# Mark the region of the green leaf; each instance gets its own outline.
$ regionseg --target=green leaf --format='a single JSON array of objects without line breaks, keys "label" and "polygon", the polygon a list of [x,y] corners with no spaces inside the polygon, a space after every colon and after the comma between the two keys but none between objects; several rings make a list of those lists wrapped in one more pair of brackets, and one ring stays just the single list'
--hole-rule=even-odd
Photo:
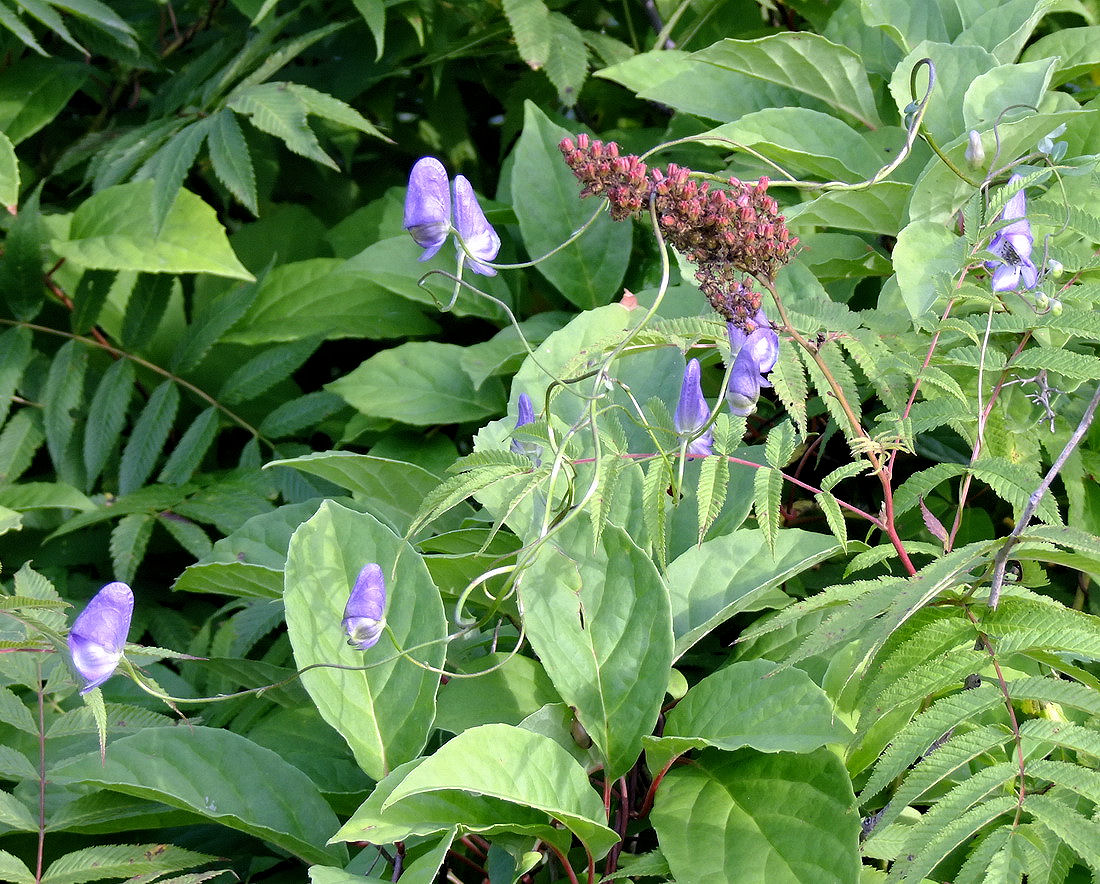
[{"label": "green leaf", "polygon": [[565,750],[550,739],[539,734],[502,724],[490,724],[468,730],[449,741],[406,776],[383,804],[383,809],[421,793],[453,790],[494,797],[543,811],[571,831],[584,843],[595,858],[602,858],[620,838],[603,824],[603,808],[583,769]]},{"label": "green leaf", "polygon": [[[1017,464],[1001,457],[982,456],[969,468],[975,478],[990,486],[998,496],[1013,506],[1014,516],[1018,517],[1039,484],[1039,478],[1023,465]],[[1045,522],[1057,525],[1062,523],[1056,500],[1052,494],[1045,494],[1035,511],[1035,515]]]},{"label": "green leaf", "polygon": [[462,348],[457,345],[426,341],[408,343],[382,351],[368,359],[352,372],[324,387],[337,394],[360,412],[375,417],[384,417],[415,425],[445,424],[479,420],[504,411],[503,387],[498,379],[489,379],[476,389],[471,378],[461,368]]},{"label": "green leaf", "polygon": [[[284,600],[289,636],[298,668],[318,663],[338,663],[352,667],[371,665],[364,670],[313,669],[301,678],[323,717],[346,739],[361,767],[376,781],[401,763],[417,756],[426,742],[434,714],[438,674],[394,653],[395,647],[410,649],[408,653],[425,665],[440,668],[444,658],[446,629],[440,597],[418,555],[372,516],[347,509],[329,501],[294,533],[288,554]],[[381,565],[389,589],[385,634],[377,645],[365,652],[349,647],[340,625],[348,595],[362,567],[372,561]]]},{"label": "green leaf", "polygon": [[200,465],[217,434],[220,426],[218,411],[214,406],[210,406],[199,414],[185,432],[167,459],[158,477],[158,482],[177,485],[187,483]]},{"label": "green leaf", "polygon": [[832,556],[838,551],[835,541],[828,536],[792,528],[780,531],[777,537],[773,557],[765,554],[765,540],[761,532],[751,529],[743,529],[707,541],[686,551],[669,565],[667,579],[670,590],[675,641],[675,655],[677,659],[705,635],[737,613],[784,605],[788,597],[778,588],[786,581]]},{"label": "green leaf", "polygon": [[254,279],[233,252],[213,209],[189,191],[181,189],[158,235],[154,236],[152,205],[155,184],[151,181],[141,181],[107,188],[87,199],[73,215],[67,240],[53,240],[51,246],[58,254],[87,268],[144,271],[154,273],[203,273],[248,280]]},{"label": "green leaf", "polygon": [[33,33],[11,9],[0,3],[0,26],[6,29],[25,45],[41,55],[45,56],[49,54],[41,46],[35,38]]},{"label": "green leaf", "polygon": [[244,598],[255,598],[278,599],[281,595],[283,584],[283,571],[264,566],[239,562],[212,562],[193,565],[185,569],[173,585],[173,590],[178,591],[212,593]]},{"label": "green leaf", "polygon": [[122,454],[119,470],[119,494],[125,495],[139,489],[149,477],[171,430],[179,404],[180,396],[175,380],[166,379],[154,390],[133,427]]},{"label": "green leaf", "polygon": [[[84,510],[97,510],[96,505],[87,497],[77,489],[63,483],[25,482],[0,488],[0,505],[19,511],[24,511],[37,509],[60,508]],[[9,423],[9,428],[14,426],[22,415],[18,415]]]},{"label": "green leaf", "polygon": [[1021,61],[1028,62],[1040,59],[1052,58],[1056,60],[1055,72],[1050,85],[1055,88],[1087,74],[1100,64],[1100,25],[1059,29],[1043,36],[1027,47]]},{"label": "green leaf", "polygon": [[42,189],[40,184],[25,202],[7,233],[3,256],[0,260],[0,290],[3,290],[7,309],[18,319],[29,321],[34,319],[42,308],[45,295],[43,276],[43,235],[45,228],[39,210],[39,195]]},{"label": "green leaf", "polygon": [[169,366],[174,372],[187,373],[199,366],[216,342],[242,318],[257,297],[260,281],[231,289],[196,314],[173,351]]},{"label": "green leaf", "polygon": [[[642,736],[652,731],[664,696],[674,652],[668,591],[650,558],[637,547],[620,527],[607,526],[593,551],[588,526],[579,520],[577,531],[557,535],[559,545],[544,544],[518,585],[529,639],[561,697],[576,710],[579,719],[605,758],[609,776],[619,777],[634,764],[640,752]],[[624,680],[614,674],[628,672],[631,678]]]},{"label": "green leaf", "polygon": [[109,878],[149,875],[160,876],[213,862],[215,857],[184,849],[171,844],[146,844],[142,845],[99,845],[69,853],[53,861],[46,870],[41,884],[77,884]]},{"label": "green leaf", "polygon": [[1038,106],[1047,90],[1056,63],[1054,59],[1044,59],[1025,64],[1003,64],[985,72],[976,78],[966,91],[963,102],[963,118],[966,129],[984,130],[993,126],[1004,112],[1004,120],[1029,112],[1027,108],[1016,108],[1005,113],[1005,109],[1014,104]]},{"label": "green leaf", "polygon": [[[329,258],[315,258],[276,267],[264,276],[253,304],[235,331],[225,336],[227,341],[249,344],[296,340],[312,335],[323,335],[327,338],[362,337],[377,339],[429,334],[438,330],[438,326],[423,314],[418,306],[398,293],[384,289],[381,282],[365,271],[360,273],[357,257],[345,262]],[[402,245],[415,245],[408,237],[401,237]]]},{"label": "green leaf", "polygon": [[144,556],[155,520],[152,516],[145,514],[131,514],[121,518],[111,532],[110,551],[115,578],[126,583],[132,583],[134,575]]},{"label": "green leaf", "polygon": [[803,671],[794,669],[775,672],[775,664],[765,660],[735,662],[708,676],[695,685],[668,716],[662,737],[646,737],[647,763],[651,770],[660,770],[671,756],[708,746],[730,751],[748,747],[763,752],[784,752],[807,753],[831,743],[845,744],[851,736],[849,729],[839,721],[828,697]]},{"label": "green leaf", "polygon": [[13,795],[0,789],[0,824],[22,831],[37,831],[38,823],[28,807]]},{"label": "green leaf", "polygon": [[216,398],[224,404],[232,405],[256,398],[297,371],[320,345],[318,338],[306,338],[301,340],[265,348],[251,358],[230,374],[221,387]]},{"label": "green leaf", "polygon": [[[268,462],[267,469],[279,466],[291,467],[327,480],[348,490],[378,518],[384,520],[396,531],[405,532],[412,522],[420,506],[439,485],[439,477],[421,467],[406,462],[342,451],[314,452],[295,458]],[[469,507],[463,506],[443,526],[457,528],[460,521],[474,515]]]},{"label": "green leaf", "polygon": [[551,29],[550,51],[545,64],[545,72],[557,90],[560,101],[567,107],[575,105],[582,87],[587,77],[588,67],[588,52],[582,32],[571,20],[561,13],[551,12],[549,18]]},{"label": "green leaf", "polygon": [[965,240],[955,235],[941,224],[916,220],[900,231],[893,253],[893,259],[902,298],[911,315],[915,318],[922,316],[930,310],[936,299],[937,284],[959,272],[964,262]]},{"label": "green leaf", "polygon": [[527,657],[497,652],[477,659],[464,677],[452,679],[440,689],[435,727],[457,734],[476,726],[492,723],[519,725],[524,719],[548,703],[559,703],[561,699],[540,663]]},{"label": "green leaf", "polygon": [[520,58],[534,70],[538,70],[546,64],[551,52],[551,40],[554,32],[550,17],[550,12],[543,0],[503,0],[503,10],[512,31]]},{"label": "green leaf", "polygon": [[291,84],[280,82],[268,82],[236,89],[225,105],[240,114],[245,115],[256,128],[278,138],[293,152],[336,170],[338,166],[323,150],[306,120],[307,106],[299,96],[289,88]]},{"label": "green leaf", "polygon": [[0,850],[0,876],[3,876],[3,880],[8,880],[15,884],[37,884],[35,877],[21,860],[6,851]]},{"label": "green leaf", "polygon": [[[515,150],[515,165],[512,176],[512,200],[525,247],[531,258],[539,258],[564,242],[599,209],[599,201],[580,199],[578,182],[562,159],[557,143],[570,133],[554,124],[530,101],[525,104],[524,129]],[[583,309],[608,304],[617,294],[630,258],[632,231],[630,223],[612,221],[606,213],[602,212],[576,243],[537,265],[538,270],[572,303]]]},{"label": "green leaf", "polygon": [[838,45],[819,35],[808,32],[785,32],[754,40],[726,39],[692,55],[693,59],[734,71],[810,95],[849,115],[871,129],[881,124],[861,57],[849,48]]},{"label": "green leaf", "polygon": [[[789,170],[802,171],[825,180],[861,181],[872,176],[883,164],[869,143],[855,130],[834,116],[801,107],[783,107],[758,111],[705,133],[701,138],[729,139],[756,150]],[[729,149],[718,141],[718,146]]]},{"label": "green leaf", "polygon": [[259,215],[255,174],[247,143],[234,114],[226,108],[209,117],[210,127],[207,137],[207,147],[215,177],[254,215]]},{"label": "green leaf", "polygon": [[163,803],[268,841],[308,862],[345,862],[344,848],[324,846],[339,822],[310,779],[276,755],[232,731],[194,726],[189,728],[149,728],[110,742],[102,765],[97,752],[55,766],[50,780],[60,783],[83,783]]},{"label": "green leaf", "polygon": [[0,128],[15,146],[37,132],[53,120],[68,103],[72,96],[92,74],[90,66],[54,58],[21,57],[17,64],[11,64],[0,75]]},{"label": "green leaf", "polygon": [[212,545],[205,531],[195,523],[171,513],[162,513],[157,515],[157,522],[163,526],[180,544],[188,552],[197,559],[204,557],[210,553]]},{"label": "green leaf", "polygon": [[808,390],[804,367],[795,350],[795,345],[786,338],[780,340],[779,356],[769,379],[772,383],[778,396],[793,420],[800,434],[805,435],[807,421],[806,404]]},{"label": "green leaf", "polygon": [[722,510],[729,487],[729,461],[723,456],[705,457],[701,465],[697,493],[698,529],[698,542],[702,543],[706,534]]},{"label": "green leaf", "polygon": [[285,83],[285,87],[301,101],[308,113],[352,129],[389,141],[377,128],[352,107],[344,102],[330,95],[299,83]]},{"label": "green leaf", "polygon": [[[913,4],[899,0],[862,0],[860,5],[863,21],[868,27],[880,29],[889,36],[903,52],[909,52],[912,47],[923,40],[929,40],[949,43],[959,30],[962,22],[953,22],[954,26],[949,33],[944,14],[939,3],[934,2]],[[957,19],[959,13],[955,12],[953,17]]]},{"label": "green leaf", "polygon": [[316,425],[344,407],[344,402],[339,396],[325,391],[317,391],[284,402],[268,413],[259,426],[260,432],[267,437],[276,439],[295,435]]},{"label": "green leaf", "polygon": [[766,755],[747,750],[729,753],[712,750],[704,753],[691,764],[669,771],[656,794],[652,816],[660,846],[679,884],[698,884],[719,880],[733,884],[804,884],[858,884],[860,871],[858,837],[860,825],[850,781],[841,761],[828,749],[820,749],[804,756],[785,753]]},{"label": "green leaf", "polygon": [[771,554],[775,556],[777,537],[779,532],[781,516],[780,512],[782,488],[782,477],[778,470],[765,467],[756,471],[754,478],[754,495],[756,519]]},{"label": "green leaf", "polygon": [[73,297],[75,306],[72,319],[72,330],[79,334],[86,334],[95,326],[117,276],[116,270],[87,270],[82,274]]},{"label": "green leaf", "polygon": [[11,212],[17,207],[20,188],[20,177],[18,167],[18,162],[12,141],[0,131],[0,204]]},{"label": "green leaf", "polygon": [[172,292],[174,280],[173,276],[164,274],[140,273],[129,296],[123,321],[122,338],[124,346],[133,349],[142,349],[148,346],[153,339],[168,306],[168,302]]},{"label": "green leaf", "polygon": [[353,4],[363,19],[371,33],[376,45],[376,52],[375,61],[381,60],[384,50],[385,23],[386,17],[384,0],[353,0]]},{"label": "green leaf", "polygon": [[43,420],[47,446],[58,476],[64,481],[75,486],[83,486],[82,466],[71,444],[75,439],[76,411],[83,401],[84,378],[87,366],[87,347],[78,341],[67,341],[57,352],[50,365],[42,398],[44,403]]},{"label": "green leaf", "polygon": [[6,420],[12,403],[12,398],[22,379],[24,371],[31,359],[31,335],[28,329],[15,327],[8,330],[0,336],[0,426]]},{"label": "green leaf", "polygon": [[896,236],[903,225],[906,214],[906,207],[913,188],[910,184],[892,181],[884,181],[860,191],[840,191],[823,194],[815,199],[786,208],[784,212],[788,225],[806,225],[841,228],[848,230]]},{"label": "green leaf", "polygon": [[5,687],[0,687],[0,721],[15,728],[31,735],[37,737],[39,732],[37,724],[31,715],[30,711],[14,692]]},{"label": "green leaf", "polygon": [[840,544],[843,551],[847,553],[847,529],[843,513],[835,496],[826,490],[815,494],[815,500],[825,516],[830,529]]},{"label": "green leaf", "polygon": [[155,183],[152,206],[153,234],[159,234],[187,176],[212,125],[209,119],[199,119],[180,130],[145,163],[135,176],[134,180],[152,179]]}]

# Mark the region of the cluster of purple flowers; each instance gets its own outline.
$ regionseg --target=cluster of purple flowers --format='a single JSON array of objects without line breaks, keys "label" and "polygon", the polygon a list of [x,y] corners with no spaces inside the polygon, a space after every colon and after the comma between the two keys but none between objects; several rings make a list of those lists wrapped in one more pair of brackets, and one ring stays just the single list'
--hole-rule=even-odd
[{"label": "cluster of purple flowers", "polygon": [[441,162],[433,157],[423,157],[415,164],[411,172],[404,209],[404,226],[424,251],[418,260],[427,261],[439,251],[452,231],[456,232],[459,242],[455,244],[461,258],[464,254],[471,269],[484,276],[494,276],[497,271],[488,265],[498,254],[502,242],[495,230],[488,222],[469,181],[463,175],[456,175],[453,184],[453,224],[451,190],[446,171]]}]

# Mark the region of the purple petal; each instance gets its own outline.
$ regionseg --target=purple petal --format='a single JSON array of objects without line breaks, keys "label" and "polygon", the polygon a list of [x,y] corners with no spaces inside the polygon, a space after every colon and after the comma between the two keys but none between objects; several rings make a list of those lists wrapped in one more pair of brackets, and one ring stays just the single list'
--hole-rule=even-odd
[{"label": "purple petal", "polygon": [[[534,422],[534,414],[532,401],[527,393],[521,393],[518,398],[517,409],[517,420],[515,425],[516,429]],[[528,456],[538,465],[540,461],[541,447],[535,444],[517,439],[512,439],[510,446],[510,450],[515,453]]]},{"label": "purple petal", "polygon": [[996,292],[1012,291],[1018,287],[1022,268],[1018,265],[1011,265],[1007,263],[1002,263],[996,269],[993,274],[991,285],[992,290]]},{"label": "purple petal", "polygon": [[727,327],[730,345],[732,353],[736,354],[742,347],[747,337],[745,331],[732,322],[728,322]]},{"label": "purple petal", "polygon": [[754,411],[759,396],[762,378],[749,347],[742,347],[735,360],[727,393],[727,398],[732,413],[742,417],[747,416]]},{"label": "purple petal", "polygon": [[470,255],[467,259],[471,269],[480,274],[488,276],[496,276],[496,270],[483,263],[494,259],[499,252],[501,241],[495,230],[487,221],[471,185],[463,175],[457,175],[454,180],[454,206],[455,226],[461,239]]},{"label": "purple petal", "polygon": [[[687,364],[684,371],[679,401],[674,416],[674,424],[677,432],[683,435],[690,435],[695,433],[706,424],[710,417],[710,409],[702,393],[700,380],[701,374],[700,364],[697,359],[691,359]],[[713,433],[709,430],[692,440],[687,447],[687,453],[695,455],[708,455],[712,453]]]},{"label": "purple petal", "polygon": [[773,369],[778,357],[779,342],[777,333],[769,326],[763,325],[758,327],[748,337],[746,344],[750,351],[760,373],[765,374]]},{"label": "purple petal", "polygon": [[350,645],[361,650],[367,650],[378,642],[385,624],[384,614],[386,601],[386,592],[383,574],[379,565],[371,562],[362,569],[351,592],[345,608],[342,624]]},{"label": "purple petal", "polygon": [[1032,289],[1037,285],[1038,279],[1037,268],[1033,262],[1029,260],[1024,260],[1019,266],[1019,270],[1026,289]]},{"label": "purple petal", "polygon": [[68,638],[68,643],[74,667],[86,683],[79,693],[84,694],[103,683],[113,674],[121,658],[129,629],[135,600],[130,587],[124,583],[115,582],[106,585],[93,597],[74,622]]},{"label": "purple petal", "polygon": [[[1026,192],[1025,188],[1021,188],[1008,200],[1003,209],[1001,215],[1002,219],[1006,220],[1021,219],[1026,217]],[[1023,176],[1014,173],[1010,178],[1006,185],[1011,186],[1015,185],[1023,180]]]},{"label": "purple petal", "polygon": [[417,162],[411,171],[404,209],[404,225],[418,245],[425,249],[419,260],[424,261],[434,256],[444,244],[451,227],[451,205],[449,184],[446,171],[441,162],[433,157],[424,157]]}]

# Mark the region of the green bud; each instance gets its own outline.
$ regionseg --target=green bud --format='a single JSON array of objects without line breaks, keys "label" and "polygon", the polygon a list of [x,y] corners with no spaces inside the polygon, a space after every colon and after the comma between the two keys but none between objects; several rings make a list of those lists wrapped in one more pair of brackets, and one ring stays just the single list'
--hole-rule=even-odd
[{"label": "green bud", "polygon": [[984,163],[985,159],[985,153],[980,134],[975,130],[970,130],[968,138],[969,143],[964,156],[971,167],[976,169],[981,167]]}]

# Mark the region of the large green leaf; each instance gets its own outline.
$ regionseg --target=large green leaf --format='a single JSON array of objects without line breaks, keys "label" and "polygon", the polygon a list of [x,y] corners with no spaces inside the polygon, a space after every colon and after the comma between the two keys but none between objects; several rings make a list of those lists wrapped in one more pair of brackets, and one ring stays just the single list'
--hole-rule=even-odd
[{"label": "large green leaf", "polygon": [[341,396],[353,407],[370,416],[388,418],[416,425],[464,422],[478,420],[504,411],[503,387],[499,379],[487,379],[478,389],[461,367],[463,348],[453,344],[426,341],[407,343],[395,348],[385,350],[368,359],[352,372],[324,387]]},{"label": "large green leaf", "polygon": [[[440,478],[417,464],[343,451],[313,452],[300,457],[269,462],[265,468],[290,467],[321,478],[347,489],[374,515],[388,524],[396,532],[404,533],[408,528],[425,497],[441,483]],[[474,515],[469,505],[462,504],[435,522],[436,529],[441,531],[458,528],[463,519]]]},{"label": "large green leaf", "polygon": [[92,73],[92,66],[63,61],[59,58],[34,58],[22,57],[15,63],[8,65],[0,75],[0,128],[14,144],[18,144],[51,122],[61,111]]},{"label": "large green leaf", "polygon": [[584,770],[564,749],[549,738],[533,732],[503,724],[490,724],[467,730],[447,743],[408,774],[383,803],[383,811],[408,797],[424,793],[454,790],[493,797],[542,811],[561,823],[581,839],[596,858],[602,857],[619,840],[618,835],[604,825],[604,809]]},{"label": "large green leaf", "polygon": [[[518,725],[527,717],[547,704],[561,702],[552,684],[539,662],[527,657],[497,652],[478,659],[463,677],[453,678],[440,690],[435,724],[437,728],[457,734],[476,726],[489,723],[502,723]],[[488,670],[481,675],[474,674]]]},{"label": "large green leaf", "polygon": [[825,748],[809,754],[762,754],[747,749],[731,753],[709,750],[690,764],[670,771],[659,787],[651,814],[660,845],[678,884],[850,884],[859,881],[860,865],[858,839],[860,824],[851,783],[839,757]]},{"label": "large green leaf", "polygon": [[391,795],[410,773],[427,759],[420,758],[399,766],[389,775],[380,781],[367,799],[333,837],[332,841],[367,841],[382,844],[445,831],[456,824],[468,831],[489,835],[506,831],[541,838],[566,850],[573,835],[566,830],[553,828],[551,819],[540,809],[489,795],[457,790],[432,790],[406,796],[396,804],[386,804]]},{"label": "large green leaf", "polygon": [[785,581],[835,554],[838,546],[831,536],[787,528],[779,532],[775,544],[774,557],[768,553],[762,533],[752,529],[743,529],[704,542],[688,550],[670,564],[666,577],[671,598],[676,658],[680,657],[693,645],[714,628],[737,613],[784,605],[788,597],[778,589]]},{"label": "large green leaf", "polygon": [[802,670],[788,669],[775,673],[776,665],[765,659],[735,662],[705,678],[689,690],[684,698],[668,716],[662,737],[646,737],[647,761],[652,770],[661,769],[667,759],[692,749],[710,746],[730,751],[747,747],[763,752],[809,752],[831,743],[844,743],[851,735],[850,730],[838,720],[826,693]]},{"label": "large green leaf", "polygon": [[309,778],[275,754],[230,731],[203,727],[175,728],[149,728],[109,743],[103,764],[97,752],[58,765],[50,772],[53,783],[82,783],[138,797],[159,801],[268,841],[309,862],[341,861],[344,849],[324,846],[339,822]]},{"label": "large green leaf", "polygon": [[1048,58],[1056,58],[1057,62],[1051,85],[1055,87],[1088,73],[1100,64],[1100,24],[1087,27],[1069,28],[1055,31],[1042,37],[1027,48],[1022,57],[1022,61],[1026,62]]},{"label": "large green leaf", "polygon": [[868,79],[861,59],[853,50],[833,43],[824,37],[808,32],[785,32],[754,40],[726,39],[694,54],[692,58],[810,95],[849,115],[870,128],[875,128],[880,122]]},{"label": "large green leaf", "polygon": [[155,182],[146,180],[107,188],[87,199],[73,215],[67,240],[53,240],[52,247],[58,254],[87,268],[130,270],[158,273],[203,273],[248,280],[254,278],[237,258],[213,209],[189,191],[181,189],[158,235],[154,237],[153,196]]},{"label": "large green leaf", "polygon": [[650,558],[618,527],[608,526],[593,551],[591,529],[580,519],[575,530],[565,529],[542,547],[518,584],[530,641],[564,701],[577,709],[577,716],[605,758],[609,777],[619,777],[635,763],[641,748],[641,738],[654,728],[666,688],[673,656],[673,643],[668,591]]},{"label": "large green leaf", "polygon": [[[524,129],[515,150],[515,163],[512,175],[512,200],[525,246],[531,259],[540,258],[569,238],[600,206],[596,200],[581,200],[579,183],[562,159],[558,144],[569,132],[551,122],[531,101],[525,104]],[[632,228],[628,222],[613,222],[606,213],[600,215],[577,242],[537,265],[538,270],[573,304],[586,309],[609,303],[616,296],[630,259]]]},{"label": "large green leaf", "polygon": [[432,333],[439,327],[409,300],[384,289],[344,261],[330,258],[314,258],[277,266],[264,277],[252,305],[235,330],[224,336],[226,341],[249,344],[296,340],[314,335],[322,335],[330,339],[346,337],[391,338]]},{"label": "large green leaf", "polygon": [[893,253],[893,258],[902,299],[914,318],[924,315],[935,303],[938,284],[950,279],[962,267],[966,241],[938,223],[929,221],[913,221],[900,231]]},{"label": "large green leaf", "polygon": [[[417,756],[427,740],[434,714],[439,674],[423,666],[439,668],[444,661],[446,628],[440,596],[418,554],[375,518],[327,501],[310,520],[298,527],[291,541],[286,565],[284,602],[289,636],[298,667],[327,663],[368,669],[316,668],[304,674],[301,679],[325,720],[344,736],[362,769],[377,781],[399,764]],[[360,570],[368,563],[379,563],[387,581],[386,631],[377,645],[365,652],[349,647],[341,626],[344,607]],[[395,644],[411,657],[397,655]]]}]

